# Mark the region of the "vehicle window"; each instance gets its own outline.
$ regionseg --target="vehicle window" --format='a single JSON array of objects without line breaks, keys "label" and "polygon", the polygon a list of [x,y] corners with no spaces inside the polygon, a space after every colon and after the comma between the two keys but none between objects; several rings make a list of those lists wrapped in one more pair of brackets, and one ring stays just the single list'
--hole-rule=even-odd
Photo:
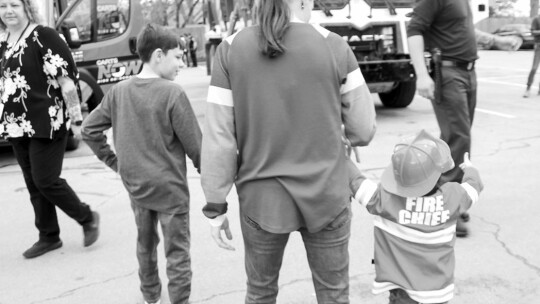
[{"label": "vehicle window", "polygon": [[[130,0],[97,0],[97,41],[100,41],[114,38],[124,33],[129,23]],[[93,24],[91,21],[91,8],[92,0],[83,0],[75,7],[68,18],[75,23],[78,29],[81,42],[86,43],[92,42],[92,29]]]},{"label": "vehicle window", "polygon": [[129,0],[98,0],[97,3],[98,29],[98,41],[114,38],[122,34],[126,29],[129,23],[129,16],[130,4]]},{"label": "vehicle window", "polygon": [[82,43],[91,42],[91,0],[82,0],[74,9],[71,13],[68,19],[75,23],[79,32],[79,37]]}]

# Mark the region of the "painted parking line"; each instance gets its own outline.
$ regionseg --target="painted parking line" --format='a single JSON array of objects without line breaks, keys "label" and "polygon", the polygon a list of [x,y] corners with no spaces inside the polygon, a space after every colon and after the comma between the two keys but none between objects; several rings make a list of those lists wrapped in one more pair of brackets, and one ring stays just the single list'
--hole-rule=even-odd
[{"label": "painted parking line", "polygon": [[498,66],[481,65],[477,65],[477,69],[478,68],[495,69],[509,71],[530,72],[530,69],[524,69],[510,68]]},{"label": "painted parking line", "polygon": [[512,119],[517,117],[515,116],[506,114],[494,111],[477,108],[474,110],[477,112],[481,112],[481,113],[493,115],[505,118],[507,118]]},{"label": "painted parking line", "polygon": [[513,86],[522,88],[526,88],[526,85],[524,84],[514,83],[510,82],[500,81],[483,78],[479,78],[478,81],[481,82],[497,84],[505,85],[509,86]]},{"label": "painted parking line", "polygon": [[515,74],[514,75],[510,75],[494,76],[490,76],[478,78],[482,80],[487,80],[508,79],[512,79],[516,78],[523,79],[525,75]]}]

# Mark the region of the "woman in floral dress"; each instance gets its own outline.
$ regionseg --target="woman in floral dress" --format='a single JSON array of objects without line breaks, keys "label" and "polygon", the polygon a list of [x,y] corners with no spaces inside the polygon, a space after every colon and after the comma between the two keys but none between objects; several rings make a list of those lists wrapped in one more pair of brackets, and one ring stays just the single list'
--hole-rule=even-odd
[{"label": "woman in floral dress", "polygon": [[60,178],[64,153],[68,135],[68,128],[71,123],[75,136],[80,136],[80,125],[82,121],[82,115],[76,87],[77,71],[70,50],[55,30],[38,24],[37,8],[33,0],[0,0],[0,28],[4,31],[0,36],[0,135],[10,141],[23,173],[35,214],[35,224],[39,231],[39,240],[22,254],[27,258],[33,258],[62,246],[56,211],[56,206],[82,225],[84,234],[84,246],[88,246],[97,241],[99,217],[97,213],[91,211],[90,207],[82,202],[64,179]]}]

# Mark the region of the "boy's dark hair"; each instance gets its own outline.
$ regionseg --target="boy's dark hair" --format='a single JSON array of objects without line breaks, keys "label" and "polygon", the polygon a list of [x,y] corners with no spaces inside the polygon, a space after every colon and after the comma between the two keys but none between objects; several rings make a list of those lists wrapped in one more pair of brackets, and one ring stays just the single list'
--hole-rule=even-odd
[{"label": "boy's dark hair", "polygon": [[159,25],[149,23],[142,29],[137,38],[137,51],[139,56],[141,60],[145,63],[149,62],[152,54],[158,48],[162,49],[165,54],[170,50],[179,47],[180,43],[177,35],[173,32]]}]

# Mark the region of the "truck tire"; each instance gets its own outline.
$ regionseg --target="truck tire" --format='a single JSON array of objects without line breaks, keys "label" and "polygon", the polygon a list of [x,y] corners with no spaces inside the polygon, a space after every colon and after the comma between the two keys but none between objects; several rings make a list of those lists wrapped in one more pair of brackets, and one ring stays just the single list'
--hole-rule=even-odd
[{"label": "truck tire", "polygon": [[391,108],[402,108],[406,107],[411,103],[414,98],[416,89],[416,84],[415,80],[411,81],[407,81],[401,82],[392,90],[388,92],[380,93],[379,94],[380,99],[384,106]]},{"label": "truck tire", "polygon": [[88,71],[84,69],[80,69],[79,73],[80,81],[85,83],[87,87],[92,91],[91,95],[85,100],[86,104],[87,102],[88,114],[100,104],[104,96],[104,93],[99,85],[93,77]]},{"label": "truck tire", "polygon": [[104,96],[103,92],[101,91],[98,92],[94,91],[87,101],[88,113],[92,112],[101,102]]}]

